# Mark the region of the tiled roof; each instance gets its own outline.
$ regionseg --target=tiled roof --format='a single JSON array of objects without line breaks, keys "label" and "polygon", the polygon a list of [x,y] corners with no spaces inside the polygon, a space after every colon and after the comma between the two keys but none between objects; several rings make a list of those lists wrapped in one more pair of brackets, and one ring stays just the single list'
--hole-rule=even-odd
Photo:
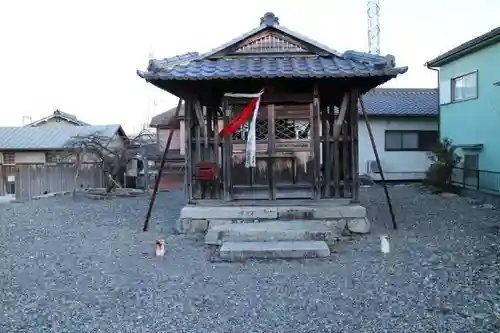
[{"label": "tiled roof", "polygon": [[437,89],[394,88],[376,88],[362,96],[368,116],[432,116],[438,114],[438,93]]},{"label": "tiled roof", "polygon": [[[406,72],[408,67],[396,67],[394,56],[381,56],[352,51],[341,53],[302,35],[279,25],[278,18],[272,13],[266,13],[261,19],[260,26],[233,40],[205,54],[200,54],[195,52],[160,60],[150,60],[147,72],[137,71],[139,76],[149,81],[164,80],[201,80],[224,79],[272,78],[335,78],[381,76],[393,77]],[[266,31],[282,34],[286,40],[293,39],[293,43],[301,43],[308,52],[273,52],[257,51],[250,54],[234,54],[230,57],[223,56],[224,51]]]},{"label": "tiled roof", "polygon": [[97,132],[101,135],[110,138],[119,131],[123,131],[120,125],[94,125],[90,126],[44,127],[0,127],[0,150],[4,149],[13,150],[17,149],[22,150],[28,149],[32,150],[61,149],[66,147],[70,138],[77,136],[83,136],[92,134]]},{"label": "tiled roof", "polygon": [[286,35],[291,36],[315,48],[319,55],[332,55],[341,56],[341,53],[331,48],[297,32],[287,28],[279,24],[279,19],[273,12],[267,12],[260,19],[260,25],[257,27],[208,52],[203,55],[204,58],[209,58],[230,47],[239,43],[266,30],[273,29]]},{"label": "tiled roof", "polygon": [[[438,114],[438,93],[437,89],[431,88],[376,88],[363,95],[363,99],[367,112],[369,116],[433,116]],[[151,124],[152,128],[161,125],[172,125],[174,114],[175,116],[176,106],[152,118]],[[179,119],[184,118],[184,103],[179,113]]]},{"label": "tiled roof", "polygon": [[325,57],[321,56],[289,56],[271,57],[267,56],[257,57],[248,57],[223,59],[202,59],[194,60],[183,65],[175,66],[168,70],[162,70],[155,73],[144,74],[144,77],[150,80],[200,80],[223,79],[268,78],[336,78],[378,76],[395,76],[403,73],[407,70],[388,66],[383,62],[363,62],[356,58],[345,57],[341,58],[334,56]]}]

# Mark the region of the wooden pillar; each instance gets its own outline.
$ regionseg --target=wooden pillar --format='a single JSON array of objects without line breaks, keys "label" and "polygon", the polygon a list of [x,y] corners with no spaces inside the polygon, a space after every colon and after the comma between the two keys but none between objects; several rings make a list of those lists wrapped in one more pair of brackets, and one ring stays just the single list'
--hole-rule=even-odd
[{"label": "wooden pillar", "polygon": [[[224,201],[228,201],[232,200],[232,186],[231,182],[232,174],[232,136],[231,134],[224,137],[223,150],[223,187],[223,197]],[[224,98],[223,100],[224,124],[225,127],[230,121],[231,117],[231,111],[228,104],[228,99]]]},{"label": "wooden pillar", "polygon": [[320,103],[318,83],[315,83],[313,93],[313,102],[311,106],[312,120],[312,129],[313,151],[313,199],[319,199],[321,194],[321,186],[320,182],[321,172],[320,149],[319,123],[320,113]]},{"label": "wooden pillar", "polygon": [[[194,149],[195,150],[193,156],[195,156],[194,165],[201,161],[202,161],[201,128],[202,124],[201,124],[199,119],[196,115],[194,123],[195,142]],[[202,197],[201,193],[202,191],[201,180],[193,179],[194,184],[193,189],[194,187],[194,199],[201,199]],[[194,103],[193,102],[191,113],[195,113],[196,111],[194,107]]]},{"label": "wooden pillar", "polygon": [[351,157],[352,161],[351,165],[352,183],[352,202],[359,202],[359,159],[358,124],[359,120],[358,109],[358,94],[359,94],[357,90],[353,90],[351,93],[351,143]]},{"label": "wooden pillar", "polygon": [[218,109],[218,105],[214,105],[211,109],[213,116],[214,139],[214,157],[215,163],[219,166],[218,171],[218,175],[214,184],[215,190],[215,199],[220,199],[220,193],[221,185],[220,187],[221,167],[222,163],[221,163],[219,137],[219,124]]},{"label": "wooden pillar", "polygon": [[192,100],[187,99],[184,106],[185,114],[185,118],[184,122],[185,126],[185,189],[188,202],[191,202],[193,199],[193,161],[192,132],[192,124],[193,120],[192,115]]},{"label": "wooden pillar", "polygon": [[350,133],[349,129],[351,119],[350,114],[350,105],[348,100],[347,111],[346,116],[342,124],[341,129],[341,133],[340,135],[342,139],[341,143],[342,157],[341,166],[342,164],[342,197],[346,198],[350,196],[350,163],[351,159],[350,158],[351,154],[350,145]]},{"label": "wooden pillar", "polygon": [[[204,152],[204,160],[207,161],[214,162],[214,156],[213,135],[213,116],[212,111],[209,107],[205,107],[206,113],[206,131],[204,139],[204,143],[205,147]],[[213,199],[214,193],[213,183],[207,181],[203,188],[202,194],[202,198],[206,198]]]},{"label": "wooden pillar", "polygon": [[[340,145],[339,141],[340,139],[340,135],[332,142],[333,158],[333,183],[334,197],[339,199],[340,195],[340,168],[341,164],[340,159]],[[335,113],[335,106],[331,104],[331,109],[330,111],[332,116],[332,120],[330,126],[331,135],[333,134],[333,130],[337,115]]]},{"label": "wooden pillar", "polygon": [[330,130],[330,123],[329,119],[330,117],[329,112],[329,108],[323,105],[322,110],[322,122],[323,152],[323,165],[322,170],[324,182],[324,189],[323,196],[327,198],[331,197],[331,177],[333,166],[331,153]]},{"label": "wooden pillar", "polygon": [[276,159],[275,138],[275,109],[274,104],[270,104],[267,106],[268,110],[268,154],[269,158],[267,158],[267,169],[269,185],[269,198],[272,200],[276,200],[276,182],[274,169]]}]

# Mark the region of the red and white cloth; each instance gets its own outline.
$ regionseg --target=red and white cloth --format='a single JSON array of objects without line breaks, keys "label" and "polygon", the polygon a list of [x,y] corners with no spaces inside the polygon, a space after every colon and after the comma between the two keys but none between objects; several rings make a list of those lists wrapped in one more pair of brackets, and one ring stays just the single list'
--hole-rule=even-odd
[{"label": "red and white cloth", "polygon": [[265,90],[261,90],[258,94],[225,93],[225,97],[242,98],[251,98],[250,102],[245,107],[240,113],[236,116],[220,131],[219,135],[222,137],[232,134],[249,119],[250,119],[249,129],[247,134],[245,168],[256,167],[256,124],[257,116],[260,105],[261,97]]}]

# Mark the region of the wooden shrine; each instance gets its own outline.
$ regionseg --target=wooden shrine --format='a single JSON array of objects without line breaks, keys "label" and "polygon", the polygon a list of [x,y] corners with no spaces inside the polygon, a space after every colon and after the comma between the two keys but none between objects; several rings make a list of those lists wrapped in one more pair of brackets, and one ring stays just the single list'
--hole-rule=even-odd
[{"label": "wooden shrine", "polygon": [[[396,68],[394,56],[381,56],[352,51],[341,53],[283,27],[274,13],[267,13],[260,19],[260,26],[244,35],[205,54],[193,53],[160,60],[151,60],[147,71],[137,73],[152,84],[177,96],[184,101],[184,129],[186,168],[185,187],[188,204],[212,203],[218,205],[241,203],[275,202],[299,200],[303,203],[331,200],[353,203],[359,200],[358,159],[358,100],[362,94],[406,71],[406,67]],[[249,102],[249,98],[227,97],[227,93],[256,93],[264,89],[256,121],[256,167],[245,168],[245,146],[248,134],[248,124],[244,124],[232,135],[222,137],[218,134]]]},{"label": "wooden shrine", "polygon": [[347,198],[358,201],[358,191],[357,120],[357,106],[358,92],[357,87],[348,87],[343,96],[321,98],[321,84],[314,80],[281,82],[277,80],[269,80],[265,83],[265,90],[257,117],[256,131],[257,165],[252,168],[245,168],[245,147],[248,130],[248,123],[231,136],[220,138],[219,133],[241,110],[248,100],[222,97],[220,101],[206,105],[197,100],[185,100],[186,164],[186,187],[189,203],[201,200],[220,200],[227,201],[247,199],[277,200],[282,199],[306,199]]}]

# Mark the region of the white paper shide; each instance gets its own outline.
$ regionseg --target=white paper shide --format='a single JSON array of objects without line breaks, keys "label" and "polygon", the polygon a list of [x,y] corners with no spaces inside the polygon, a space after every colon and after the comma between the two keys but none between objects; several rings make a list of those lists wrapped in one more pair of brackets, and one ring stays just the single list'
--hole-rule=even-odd
[{"label": "white paper shide", "polygon": [[387,235],[382,235],[381,237],[380,235],[381,243],[381,249],[382,253],[389,253],[390,251],[390,237]]},{"label": "white paper shide", "polygon": [[265,90],[261,90],[259,93],[255,94],[231,93],[227,93],[224,95],[228,97],[247,98],[258,98],[253,111],[252,116],[250,120],[247,138],[245,153],[245,167],[247,168],[256,167],[256,122],[261,100],[261,97]]}]

